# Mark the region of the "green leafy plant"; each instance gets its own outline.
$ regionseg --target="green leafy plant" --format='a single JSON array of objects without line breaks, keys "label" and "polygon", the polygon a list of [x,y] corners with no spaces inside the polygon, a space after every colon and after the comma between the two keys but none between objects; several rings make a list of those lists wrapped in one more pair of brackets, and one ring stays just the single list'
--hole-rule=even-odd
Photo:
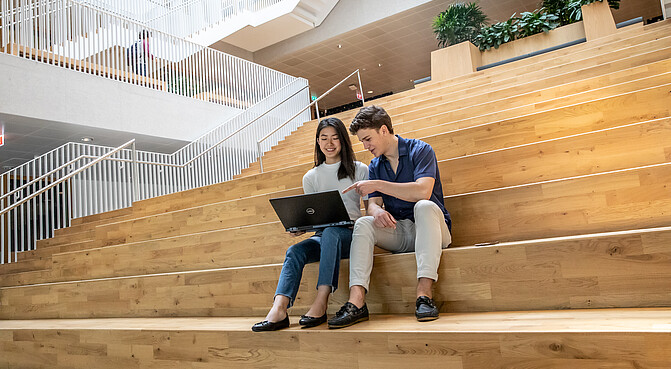
[{"label": "green leafy plant", "polygon": [[[541,4],[541,10],[547,13],[557,15],[560,25],[567,25],[582,20],[581,6],[598,1],[604,1],[602,0],[543,0]],[[608,0],[609,6],[614,9],[619,9],[620,4],[620,0]]]},{"label": "green leafy plant", "polygon": [[514,13],[507,21],[494,24],[488,27],[484,27],[477,36],[474,44],[484,51],[493,48],[497,49],[502,44],[518,39],[543,32],[547,32],[559,26],[558,18],[555,14],[535,12],[524,12],[518,18]]},{"label": "green leafy plant", "polygon": [[477,46],[482,50],[490,50],[492,47],[496,49],[502,44],[512,41],[516,39],[514,24],[516,20],[515,13],[511,18],[504,22],[496,23],[488,27],[484,27],[476,37],[475,44]]},{"label": "green leafy plant", "polygon": [[474,41],[481,28],[486,25],[487,17],[476,3],[472,2],[470,3],[456,3],[452,5],[446,10],[438,14],[433,21],[433,30],[437,38],[439,47],[443,47],[460,43],[466,41],[476,42]]},{"label": "green leafy plant", "polygon": [[514,24],[514,31],[517,38],[522,38],[543,32],[547,32],[558,27],[559,25],[558,16],[550,13],[528,12],[523,12]]},{"label": "green leafy plant", "polygon": [[[581,21],[582,19],[582,11],[581,6],[593,3],[597,1],[601,2],[603,0],[570,0],[567,6],[568,12],[568,16],[571,23]],[[610,7],[614,9],[619,9],[619,0],[609,0],[608,2]]]},{"label": "green leafy plant", "polygon": [[542,0],[540,11],[556,15],[560,24],[562,25],[566,25],[571,23],[570,19],[568,15],[568,11],[567,7],[570,0]]}]

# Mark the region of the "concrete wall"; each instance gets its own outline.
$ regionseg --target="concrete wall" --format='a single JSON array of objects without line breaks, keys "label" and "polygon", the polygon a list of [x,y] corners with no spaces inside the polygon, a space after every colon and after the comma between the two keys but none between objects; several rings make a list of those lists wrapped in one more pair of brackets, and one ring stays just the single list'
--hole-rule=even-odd
[{"label": "concrete wall", "polygon": [[240,112],[240,110],[180,96],[53,66],[5,54],[0,54],[0,113],[39,119],[181,140],[193,140]]}]

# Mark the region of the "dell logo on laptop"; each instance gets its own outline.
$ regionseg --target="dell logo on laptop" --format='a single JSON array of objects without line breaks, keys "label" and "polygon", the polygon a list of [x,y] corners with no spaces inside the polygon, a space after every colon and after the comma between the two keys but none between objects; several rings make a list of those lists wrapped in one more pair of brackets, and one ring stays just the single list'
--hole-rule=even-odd
[{"label": "dell logo on laptop", "polygon": [[307,214],[312,215],[316,212],[315,211],[313,208],[307,208],[306,211]]}]

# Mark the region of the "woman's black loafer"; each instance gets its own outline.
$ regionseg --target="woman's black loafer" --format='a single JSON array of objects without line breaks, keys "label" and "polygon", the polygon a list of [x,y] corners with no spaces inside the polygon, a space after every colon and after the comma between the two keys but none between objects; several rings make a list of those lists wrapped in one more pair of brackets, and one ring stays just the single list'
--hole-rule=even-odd
[{"label": "woman's black loafer", "polygon": [[324,323],[327,321],[327,315],[326,312],[323,316],[319,317],[313,317],[305,315],[302,315],[300,320],[299,321],[299,325],[301,325],[303,329],[304,328],[310,328],[315,327]]},{"label": "woman's black loafer", "polygon": [[274,331],[290,327],[290,323],[288,315],[283,320],[276,322],[263,321],[255,324],[252,327],[252,331],[257,332],[270,331]]}]

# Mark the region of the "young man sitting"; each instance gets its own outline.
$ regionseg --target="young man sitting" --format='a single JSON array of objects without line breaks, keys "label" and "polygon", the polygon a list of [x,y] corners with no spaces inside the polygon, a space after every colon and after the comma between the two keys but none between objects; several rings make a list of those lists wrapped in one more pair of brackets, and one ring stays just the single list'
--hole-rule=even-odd
[{"label": "young man sitting", "polygon": [[368,319],[369,315],[364,296],[368,292],[373,262],[374,245],[394,253],[415,252],[417,265],[417,295],[415,315],[419,321],[437,320],[439,312],[432,298],[432,285],[438,278],[438,268],[442,250],[451,244],[451,222],[449,214],[443,205],[443,192],[435,153],[429,144],[415,139],[406,139],[394,134],[390,117],[382,107],[370,106],[361,109],[350,126],[350,130],[375,157],[369,167],[369,180],[356,182],[343,192],[353,191],[369,196],[368,215],[357,220],[354,227],[350,256],[350,292],[349,301],[345,303],[335,317],[328,321],[329,328],[342,328]]}]

